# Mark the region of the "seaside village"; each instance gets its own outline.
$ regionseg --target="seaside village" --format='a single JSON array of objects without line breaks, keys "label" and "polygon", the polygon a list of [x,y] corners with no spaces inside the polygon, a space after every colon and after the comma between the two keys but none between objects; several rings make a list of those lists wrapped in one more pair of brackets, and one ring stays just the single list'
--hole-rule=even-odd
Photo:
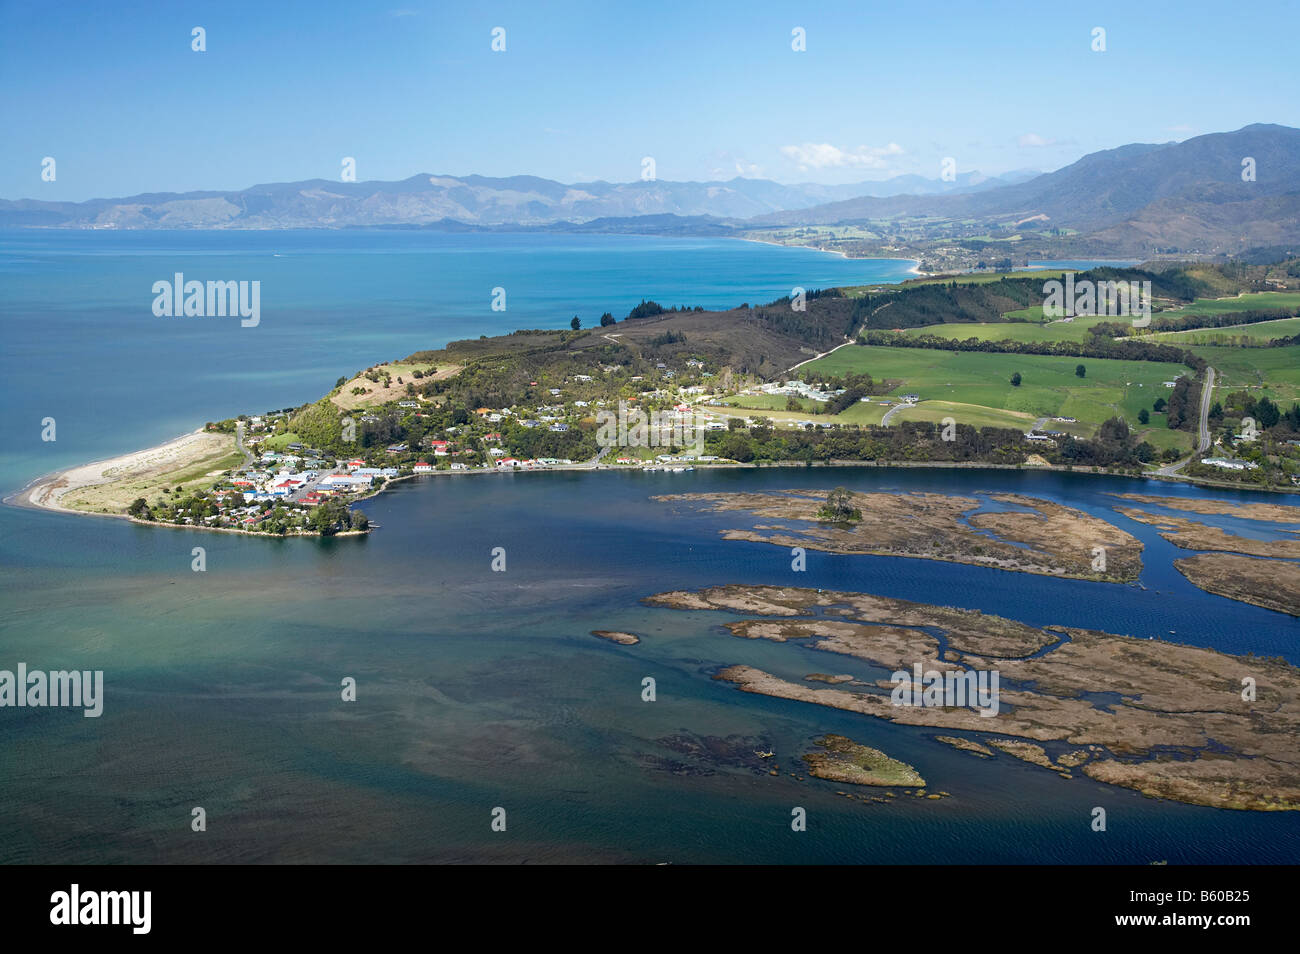
[{"label": "seaside village", "polygon": [[[277,533],[366,530],[366,521],[349,520],[345,505],[373,494],[389,481],[436,473],[520,472],[571,467],[611,467],[672,472],[690,471],[697,464],[728,464],[727,458],[699,451],[703,441],[690,440],[691,434],[714,434],[767,419],[777,427],[806,428],[834,426],[824,421],[767,418],[761,411],[737,409],[727,402],[737,398],[791,396],[813,403],[829,401],[844,390],[799,381],[720,387],[702,360],[691,358],[677,371],[661,362],[643,374],[627,375],[616,389],[588,374],[570,374],[552,387],[530,382],[539,403],[449,411],[439,397],[409,392],[404,399],[338,412],[341,421],[351,417],[356,428],[350,456],[312,445],[293,431],[303,408],[279,410],[207,425],[209,431],[240,433],[251,462],[226,474],[208,493],[200,492],[187,506],[164,511],[138,501],[131,515],[181,524]],[[601,446],[596,421],[617,420],[620,407],[646,411],[660,426],[629,440],[625,434],[609,446]],[[602,372],[611,378],[627,369],[604,365]],[[674,432],[680,442],[672,446],[668,434]],[[312,513],[323,506],[332,517]],[[396,433],[403,439],[381,439]]]}]

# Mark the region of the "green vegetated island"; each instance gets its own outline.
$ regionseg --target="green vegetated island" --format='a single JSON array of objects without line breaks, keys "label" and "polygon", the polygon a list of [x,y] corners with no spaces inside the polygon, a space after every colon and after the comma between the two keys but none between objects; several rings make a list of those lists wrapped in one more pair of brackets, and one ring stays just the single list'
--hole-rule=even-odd
[{"label": "green vegetated island", "polygon": [[[731,585],[658,594],[643,601],[654,607],[722,612],[734,618],[723,626],[733,638],[770,640],[802,650],[837,654],[868,666],[875,674],[858,679],[814,673],[797,682],[742,663],[722,666],[713,677],[748,692],[851,712],[899,724],[938,729],[933,739],[980,758],[994,757],[994,749],[1069,779],[1078,774],[1157,798],[1228,809],[1274,811],[1300,809],[1300,671],[1283,660],[1231,655],[1209,649],[1062,626],[1037,627],[979,612],[856,593],[767,586]],[[926,785],[915,770],[880,751],[839,735],[815,740],[823,751],[802,756],[816,775],[849,785]],[[894,672],[911,673],[918,663],[929,674],[999,672],[999,703],[993,715],[944,699],[928,705],[895,694]]]},{"label": "green vegetated island", "polygon": [[[369,524],[353,505],[394,480],[426,475],[578,468],[667,468],[856,463],[1074,469],[1289,491],[1300,481],[1300,258],[1266,264],[1162,264],[1132,269],[1103,268],[1071,274],[1075,283],[1151,282],[1153,318],[1141,328],[1125,317],[1095,315],[1053,320],[1044,315],[1045,283],[1064,274],[1042,271],[926,277],[896,285],[833,288],[718,312],[644,301],[627,315],[575,316],[568,330],[529,330],[457,342],[341,377],[327,396],[301,407],[241,413],[171,445],[53,476],[29,488],[30,502],[163,524],[281,535],[365,532]],[[702,443],[678,433],[637,446],[604,446],[598,415],[623,407],[700,426]]]}]

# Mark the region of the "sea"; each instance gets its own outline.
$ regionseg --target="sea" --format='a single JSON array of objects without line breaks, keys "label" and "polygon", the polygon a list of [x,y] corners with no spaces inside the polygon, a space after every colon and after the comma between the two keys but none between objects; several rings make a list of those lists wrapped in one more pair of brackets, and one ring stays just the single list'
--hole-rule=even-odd
[{"label": "sea", "polygon": [[[734,638],[721,625],[737,616],[645,606],[651,594],[728,583],[761,583],[856,591],[980,610],[1037,625],[1071,625],[1300,661],[1300,624],[1290,617],[1202,592],[1171,567],[1178,549],[1115,511],[1115,493],[1144,492],[1277,502],[1265,493],[1214,491],[1078,473],[858,467],[636,473],[570,472],[434,477],[406,481],[362,506],[380,528],[365,538],[274,540],[157,528],[9,506],[0,507],[0,668],[103,670],[103,715],[86,719],[78,709],[0,707],[0,863],[930,863],[1295,863],[1300,860],[1300,816],[1192,807],[1038,768],[1005,755],[981,760],[934,741],[936,731],[743,692],[714,678],[721,667],[743,662],[798,681],[811,672],[857,673],[855,661],[800,646]],[[405,232],[22,232],[0,232],[0,311],[5,398],[0,486],[7,495],[42,473],[152,445],[215,419],[314,401],[344,374],[459,338],[622,315],[643,298],[705,308],[764,302],[803,288],[904,280],[913,265],[726,240]],[[808,553],[805,572],[793,571],[789,549],[721,537],[746,518],[653,498],[670,493],[836,487],[872,490],[1039,495],[1112,520],[1145,543],[1143,576],[1133,585],[1089,583],[914,559]],[[797,759],[824,733],[841,734],[916,766],[940,801],[900,795],[884,804],[842,798],[843,785],[810,779]],[[261,321],[154,317],[152,284],[180,272],[189,280],[261,280]],[[1202,518],[1236,532],[1281,536],[1286,529],[1231,517]],[[641,643],[626,647],[592,636],[593,629],[635,632]],[[806,810],[807,831],[791,830],[792,809]],[[42,419],[53,417],[57,440],[41,441]],[[490,310],[496,287],[506,289],[506,312]],[[1093,831],[1094,808],[1107,809],[1107,831]],[[193,571],[193,547],[204,547],[206,570]]]}]

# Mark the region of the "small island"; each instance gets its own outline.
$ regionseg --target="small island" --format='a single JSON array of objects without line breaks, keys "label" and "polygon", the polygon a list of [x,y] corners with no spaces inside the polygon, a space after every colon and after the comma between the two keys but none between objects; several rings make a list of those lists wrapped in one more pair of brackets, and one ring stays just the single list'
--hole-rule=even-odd
[{"label": "small island", "polygon": [[603,630],[592,630],[591,635],[622,645],[635,645],[640,642],[640,638],[633,634],[624,632]]},{"label": "small island", "polygon": [[925,780],[913,767],[890,757],[881,751],[855,742],[843,736],[827,734],[814,742],[825,751],[805,754],[802,759],[809,767],[809,774],[817,778],[849,784],[884,787],[925,786]]}]

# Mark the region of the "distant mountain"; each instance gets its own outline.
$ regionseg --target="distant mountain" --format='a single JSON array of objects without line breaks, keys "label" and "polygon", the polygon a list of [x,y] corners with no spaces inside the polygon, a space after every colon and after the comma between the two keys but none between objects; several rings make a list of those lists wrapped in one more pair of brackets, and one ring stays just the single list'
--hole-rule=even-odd
[{"label": "distant mountain", "polygon": [[[1173,254],[1222,255],[1300,241],[1300,129],[1258,123],[1233,132],[1204,135],[1180,143],[1132,144],[1088,155],[1053,173],[1018,172],[995,178],[967,172],[950,182],[913,176],[835,186],[741,178],[708,182],[655,181],[562,183],[533,176],[504,177],[419,175],[400,181],[347,183],[324,180],[259,185],[239,191],[149,194],[74,203],[32,200],[0,201],[0,226],[153,229],[409,227],[448,230],[505,229],[693,235],[731,235],[793,227],[860,225],[866,237],[850,254],[919,254],[944,248],[960,250],[949,262],[1031,254],[1041,257],[1143,257]],[[1253,161],[1254,179],[1242,180],[1244,160]]]},{"label": "distant mountain", "polygon": [[[1169,247],[1213,253],[1299,239],[1295,210],[1300,191],[1300,128],[1258,123],[1234,132],[1210,134],[1173,144],[1134,144],[1091,154],[1062,169],[1016,184],[961,195],[929,196],[861,197],[805,209],[759,216],[748,223],[754,227],[832,225],[887,221],[907,216],[930,216],[953,220],[973,219],[993,223],[1037,223],[1037,227],[1076,230],[1111,249],[1145,253]],[[1243,181],[1243,160],[1253,159],[1254,180]]]},{"label": "distant mountain", "polygon": [[641,181],[626,183],[591,182],[568,184],[531,176],[501,178],[418,175],[401,181],[345,183],[318,179],[292,183],[265,184],[234,192],[159,193],[73,203],[34,200],[0,201],[0,227],[224,228],[289,228],[381,226],[533,226],[664,215],[742,219],[864,196],[968,193],[1002,186],[1016,180],[987,177],[976,172],[959,176],[952,182],[907,175],[884,181],[831,186],[810,183],[786,185],[763,179],[736,178],[712,182]]}]

